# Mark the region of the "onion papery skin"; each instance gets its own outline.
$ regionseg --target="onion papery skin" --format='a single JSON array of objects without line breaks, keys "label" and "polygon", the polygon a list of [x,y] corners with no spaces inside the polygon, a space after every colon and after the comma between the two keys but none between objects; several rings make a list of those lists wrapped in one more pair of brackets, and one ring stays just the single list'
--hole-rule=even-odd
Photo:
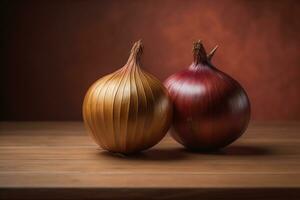
[{"label": "onion papery skin", "polygon": [[223,72],[219,70],[211,64],[210,60],[216,49],[216,47],[208,56],[202,44],[199,40],[194,47],[194,61],[190,67],[169,77],[165,82],[165,85],[169,91],[170,97],[173,103],[173,121],[171,130],[171,134],[174,139],[189,149],[198,150],[211,151],[219,149],[231,143],[241,136],[246,129],[250,119],[250,103],[247,95],[245,91],[239,83]]},{"label": "onion papery skin", "polygon": [[150,74],[140,68],[140,58],[142,51],[142,43],[139,41],[134,44],[131,54],[126,65],[119,70],[100,79],[93,84],[89,89],[85,97],[83,105],[83,116],[85,124],[88,129],[91,136],[98,145],[111,152],[126,154],[135,153],[149,148],[158,143],[165,135],[171,124],[172,112],[172,105],[165,87],[160,81]]}]

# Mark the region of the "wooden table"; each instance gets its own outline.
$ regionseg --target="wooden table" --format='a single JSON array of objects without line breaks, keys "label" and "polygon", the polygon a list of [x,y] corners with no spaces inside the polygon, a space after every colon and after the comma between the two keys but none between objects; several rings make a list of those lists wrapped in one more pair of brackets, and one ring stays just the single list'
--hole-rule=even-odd
[{"label": "wooden table", "polygon": [[295,199],[300,199],[300,122],[258,123],[251,124],[244,136],[230,146],[218,152],[212,153],[202,153],[188,152],[168,136],[154,148],[143,153],[128,157],[111,154],[99,149],[87,135],[82,122],[0,122],[0,199],[126,199],[173,199]]}]

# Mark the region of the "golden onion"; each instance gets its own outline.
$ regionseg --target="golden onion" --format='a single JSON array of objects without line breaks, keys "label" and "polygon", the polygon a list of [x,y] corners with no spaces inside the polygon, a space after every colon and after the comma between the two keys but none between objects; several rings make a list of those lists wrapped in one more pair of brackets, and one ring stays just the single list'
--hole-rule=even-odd
[{"label": "golden onion", "polygon": [[144,150],[151,147],[159,142],[165,135],[170,126],[172,113],[172,106],[167,91],[161,82],[153,76],[140,68],[140,60],[143,48],[140,40],[133,45],[128,61],[122,68],[111,74],[105,76],[96,81],[89,89],[85,97],[83,105],[83,114],[84,122],[93,140],[104,149],[113,152],[126,154]]}]

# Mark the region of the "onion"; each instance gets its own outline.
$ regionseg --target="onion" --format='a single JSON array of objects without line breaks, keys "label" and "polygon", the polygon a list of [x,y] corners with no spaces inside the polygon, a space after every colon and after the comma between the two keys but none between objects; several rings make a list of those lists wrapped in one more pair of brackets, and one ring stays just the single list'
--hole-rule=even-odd
[{"label": "onion", "polygon": [[219,70],[211,64],[211,59],[217,48],[216,47],[207,55],[202,42],[199,41],[194,44],[194,61],[188,68],[169,77],[164,83],[167,88],[174,105],[174,109],[173,122],[171,134],[174,139],[186,147],[191,149],[202,150],[215,150],[223,147],[231,143],[241,136],[248,124],[250,117],[250,103],[246,93],[239,83],[223,72]]},{"label": "onion", "polygon": [[129,58],[125,66],[113,73],[103,77],[94,83],[89,89],[85,97],[83,105],[83,116],[85,124],[88,129],[90,134],[94,141],[104,149],[113,152],[127,154],[144,150],[151,147],[160,141],[165,135],[171,124],[172,109],[172,105],[165,87],[160,81],[150,74],[144,71],[140,67],[140,60],[142,52],[142,43],[139,41],[134,44]]}]

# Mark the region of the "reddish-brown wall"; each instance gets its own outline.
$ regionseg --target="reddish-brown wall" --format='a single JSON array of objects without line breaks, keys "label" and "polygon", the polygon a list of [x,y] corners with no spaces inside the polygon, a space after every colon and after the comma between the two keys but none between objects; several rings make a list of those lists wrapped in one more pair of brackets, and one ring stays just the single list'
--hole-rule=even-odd
[{"label": "reddish-brown wall", "polygon": [[214,59],[215,65],[235,78],[244,86],[250,97],[252,105],[252,118],[256,120],[300,120],[300,114],[300,9],[300,1],[233,1],[229,0],[217,1],[143,1],[119,1],[7,1],[1,4],[4,16],[1,29],[5,28],[2,37],[4,43],[5,51],[1,66],[1,120],[76,120],[81,119],[81,106],[84,95],[87,89],[96,79],[121,67],[126,61],[130,49],[133,42],[142,38],[145,48],[143,60],[144,68],[163,80],[171,74],[188,66],[191,62],[191,54],[192,42],[199,38],[203,39],[207,47],[211,48],[217,43],[220,47]]}]

